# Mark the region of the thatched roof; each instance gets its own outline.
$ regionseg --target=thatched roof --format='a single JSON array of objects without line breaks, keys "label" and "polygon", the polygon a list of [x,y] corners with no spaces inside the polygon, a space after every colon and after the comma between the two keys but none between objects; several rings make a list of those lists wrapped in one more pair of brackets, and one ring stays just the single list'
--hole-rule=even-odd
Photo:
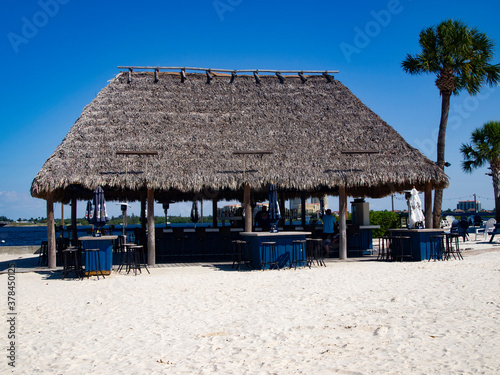
[{"label": "thatched roof", "polygon": [[[307,191],[311,194],[322,192],[335,194],[341,185],[345,185],[349,196],[380,197],[414,186],[421,191],[427,181],[440,188],[448,186],[447,177],[435,164],[410,145],[390,126],[366,106],[339,81],[323,75],[299,76],[285,76],[284,81],[273,75],[259,75],[260,82],[252,75],[211,74],[212,80],[202,73],[186,73],[186,80],[178,73],[130,72],[126,71],[118,74],[84,110],[62,142],[45,163],[33,181],[31,195],[42,199],[52,192],[55,201],[67,201],[73,196],[79,199],[89,199],[88,193],[98,186],[102,186],[108,199],[119,199],[125,196],[130,200],[138,199],[148,186],[155,188],[155,198],[177,200],[192,199],[193,194],[209,189],[231,198],[248,182],[253,191],[265,191],[270,183],[290,192]],[[120,151],[155,151],[159,155],[143,156],[116,154]],[[234,155],[235,151],[260,151],[273,151],[272,155]],[[377,150],[373,154],[343,153],[350,150]]]}]

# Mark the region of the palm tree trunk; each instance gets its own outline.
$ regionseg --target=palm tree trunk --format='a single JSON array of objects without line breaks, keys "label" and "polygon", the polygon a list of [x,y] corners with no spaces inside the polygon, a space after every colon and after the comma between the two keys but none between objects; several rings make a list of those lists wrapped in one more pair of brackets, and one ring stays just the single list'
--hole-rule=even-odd
[{"label": "palm tree trunk", "polygon": [[491,167],[493,183],[493,186],[495,198],[495,218],[498,224],[499,222],[500,224],[500,163],[491,163],[490,165]]},{"label": "palm tree trunk", "polygon": [[[447,91],[441,91],[442,100],[441,117],[438,136],[437,149],[437,164],[444,172],[445,156],[445,141],[447,124],[449,112],[451,92]],[[443,189],[436,189],[435,194],[433,214],[433,222],[434,228],[440,228],[441,220]]]}]

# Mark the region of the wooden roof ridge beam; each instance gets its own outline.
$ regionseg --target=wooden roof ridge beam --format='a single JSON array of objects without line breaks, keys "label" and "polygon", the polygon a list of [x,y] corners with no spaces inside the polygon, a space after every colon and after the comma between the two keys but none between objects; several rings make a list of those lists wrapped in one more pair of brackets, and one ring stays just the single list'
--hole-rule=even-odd
[{"label": "wooden roof ridge beam", "polygon": [[286,70],[264,69],[219,69],[209,68],[187,67],[173,67],[151,66],[118,66],[117,69],[127,69],[131,72],[134,70],[177,70],[184,71],[188,70],[193,71],[201,71],[206,72],[206,71],[226,73],[251,73],[255,72],[266,73],[270,73],[277,74],[275,73],[286,74],[321,74],[326,75],[339,73],[339,70]]}]

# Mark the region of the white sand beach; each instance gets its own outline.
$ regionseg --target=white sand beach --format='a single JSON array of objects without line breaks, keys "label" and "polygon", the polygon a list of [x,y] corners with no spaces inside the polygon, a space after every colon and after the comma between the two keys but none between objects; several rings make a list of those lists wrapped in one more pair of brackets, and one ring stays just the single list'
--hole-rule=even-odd
[{"label": "white sand beach", "polygon": [[[500,253],[498,247],[490,250],[466,251],[464,260],[399,263],[368,261],[329,262],[325,268],[234,272],[228,266],[194,265],[151,268],[151,274],[130,275],[114,273],[105,279],[61,280],[61,272],[40,272],[18,273],[16,296],[17,311],[16,340],[16,374],[358,374],[498,374],[500,369]],[[11,373],[7,357],[7,274],[1,274],[0,281],[3,291],[1,348],[0,373]],[[3,262],[9,255],[2,255]]]}]

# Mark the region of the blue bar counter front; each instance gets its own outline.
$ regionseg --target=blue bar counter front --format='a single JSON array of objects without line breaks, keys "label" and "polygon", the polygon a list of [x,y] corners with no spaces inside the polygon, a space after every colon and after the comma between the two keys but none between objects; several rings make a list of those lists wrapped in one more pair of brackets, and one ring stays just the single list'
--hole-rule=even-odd
[{"label": "blue bar counter front", "polygon": [[[312,232],[300,232],[296,231],[290,232],[280,232],[276,233],[264,232],[241,232],[240,234],[243,240],[247,241],[250,254],[251,266],[255,269],[261,269],[262,267],[261,263],[262,255],[262,242],[276,242],[278,262],[280,268],[290,266],[292,251],[293,241],[298,240],[306,240],[306,236],[310,235]],[[304,263],[306,262],[305,251],[302,252]]]},{"label": "blue bar counter front", "polygon": [[[84,249],[99,249],[98,254],[101,269],[104,274],[110,274],[112,269],[113,257],[113,241],[119,237],[115,235],[107,236],[96,237],[90,236],[80,237],[79,239],[82,243]],[[91,253],[84,252],[82,262],[85,267],[85,272],[89,273],[95,272],[97,268],[94,257]]]},{"label": "blue bar counter front", "polygon": [[444,230],[440,229],[389,229],[392,236],[403,236],[410,237],[410,244],[412,253],[412,257],[414,261],[420,261],[429,259],[431,254],[431,237],[434,236],[439,235],[444,233]]}]

